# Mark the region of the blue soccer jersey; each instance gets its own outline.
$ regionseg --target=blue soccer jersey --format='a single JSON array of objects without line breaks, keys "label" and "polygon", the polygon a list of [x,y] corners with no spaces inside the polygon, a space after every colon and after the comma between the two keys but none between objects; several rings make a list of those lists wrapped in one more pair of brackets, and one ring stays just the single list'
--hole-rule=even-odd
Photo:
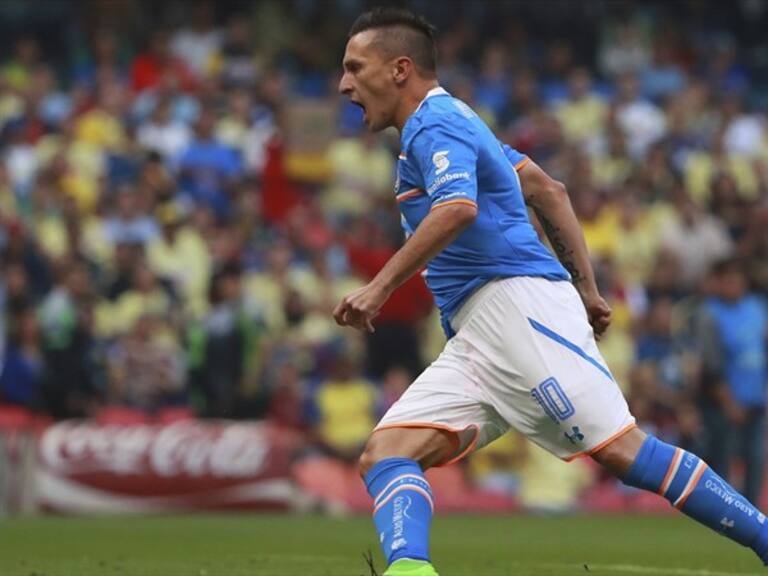
[{"label": "blue soccer jersey", "polygon": [[526,157],[508,147],[502,147],[492,132],[470,107],[441,88],[434,88],[408,120],[401,133],[401,147],[395,191],[406,236],[410,236],[431,210],[453,204],[469,204],[477,207],[477,218],[447,247],[428,263],[425,278],[440,310],[447,336],[452,336],[449,321],[467,297],[490,279],[517,276],[534,276],[557,280],[569,280],[569,274],[541,242],[529,220],[517,172],[511,166],[525,163]]}]

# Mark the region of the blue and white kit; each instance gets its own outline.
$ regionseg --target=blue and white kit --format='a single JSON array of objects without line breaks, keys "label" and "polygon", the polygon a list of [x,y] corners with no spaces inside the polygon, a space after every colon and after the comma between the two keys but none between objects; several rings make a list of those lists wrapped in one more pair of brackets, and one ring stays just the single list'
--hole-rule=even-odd
[{"label": "blue and white kit", "polygon": [[455,453],[444,464],[494,440],[511,426],[564,460],[594,451],[635,426],[627,404],[598,350],[585,309],[564,268],[539,239],[530,222],[517,173],[528,158],[499,142],[487,126],[468,106],[439,87],[432,90],[403,127],[395,193],[406,235],[410,235],[431,210],[463,202],[477,207],[477,219],[428,264],[424,277],[436,300],[449,341],[440,356],[416,380],[386,414],[376,429],[396,427],[434,427],[456,432]]}]

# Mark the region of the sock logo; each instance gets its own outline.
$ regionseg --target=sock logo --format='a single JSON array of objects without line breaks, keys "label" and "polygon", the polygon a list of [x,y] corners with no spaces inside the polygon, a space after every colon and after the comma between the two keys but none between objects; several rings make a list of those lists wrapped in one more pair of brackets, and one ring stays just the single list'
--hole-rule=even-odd
[{"label": "sock logo", "polygon": [[731,519],[729,521],[727,517],[723,517],[720,523],[723,527],[725,529],[733,528],[735,525],[735,520]]},{"label": "sock logo", "polygon": [[[392,551],[399,549],[407,545],[407,541],[404,537],[404,513],[411,504],[411,499],[403,496],[398,496],[394,499],[393,506],[393,541],[390,547]],[[406,503],[406,499],[409,501]]]},{"label": "sock logo", "polygon": [[730,490],[719,478],[708,478],[705,482],[705,487],[720,497],[726,504],[731,505],[736,501],[737,495]]},{"label": "sock logo", "polygon": [[402,514],[404,515],[402,516],[408,519],[411,520],[413,519],[408,515],[408,511],[410,508],[412,504],[412,502],[411,498],[406,496],[407,500],[407,504],[404,506]]},{"label": "sock logo", "polygon": [[391,551],[395,551],[406,546],[407,545],[407,541],[406,540],[402,538],[397,538],[399,539],[394,540],[391,546]]}]

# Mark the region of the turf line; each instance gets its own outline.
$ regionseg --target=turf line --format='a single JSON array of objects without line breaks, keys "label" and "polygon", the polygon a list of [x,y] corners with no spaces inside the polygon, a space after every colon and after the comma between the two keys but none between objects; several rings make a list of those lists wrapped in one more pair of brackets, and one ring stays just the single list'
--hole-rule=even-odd
[{"label": "turf line", "polygon": [[[679,576],[758,576],[758,573],[754,573],[713,571],[705,569],[668,568],[653,566],[645,566],[629,564],[598,564],[586,563],[590,570],[593,570],[641,574]],[[573,564],[545,564],[541,567],[556,568],[564,568],[568,567],[573,568]]]}]

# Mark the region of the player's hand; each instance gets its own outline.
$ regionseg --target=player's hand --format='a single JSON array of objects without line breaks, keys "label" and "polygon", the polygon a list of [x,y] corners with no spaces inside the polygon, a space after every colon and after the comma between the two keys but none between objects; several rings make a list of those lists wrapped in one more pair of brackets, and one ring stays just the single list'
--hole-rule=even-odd
[{"label": "player's hand", "polygon": [[605,300],[598,294],[581,296],[587,312],[588,318],[593,330],[596,339],[600,340],[606,331],[610,324],[612,319],[612,310]]},{"label": "player's hand", "polygon": [[333,315],[337,324],[341,326],[350,326],[357,329],[372,332],[376,331],[371,321],[378,315],[381,308],[388,298],[390,294],[380,286],[372,282],[352,292],[343,298],[333,311]]}]

